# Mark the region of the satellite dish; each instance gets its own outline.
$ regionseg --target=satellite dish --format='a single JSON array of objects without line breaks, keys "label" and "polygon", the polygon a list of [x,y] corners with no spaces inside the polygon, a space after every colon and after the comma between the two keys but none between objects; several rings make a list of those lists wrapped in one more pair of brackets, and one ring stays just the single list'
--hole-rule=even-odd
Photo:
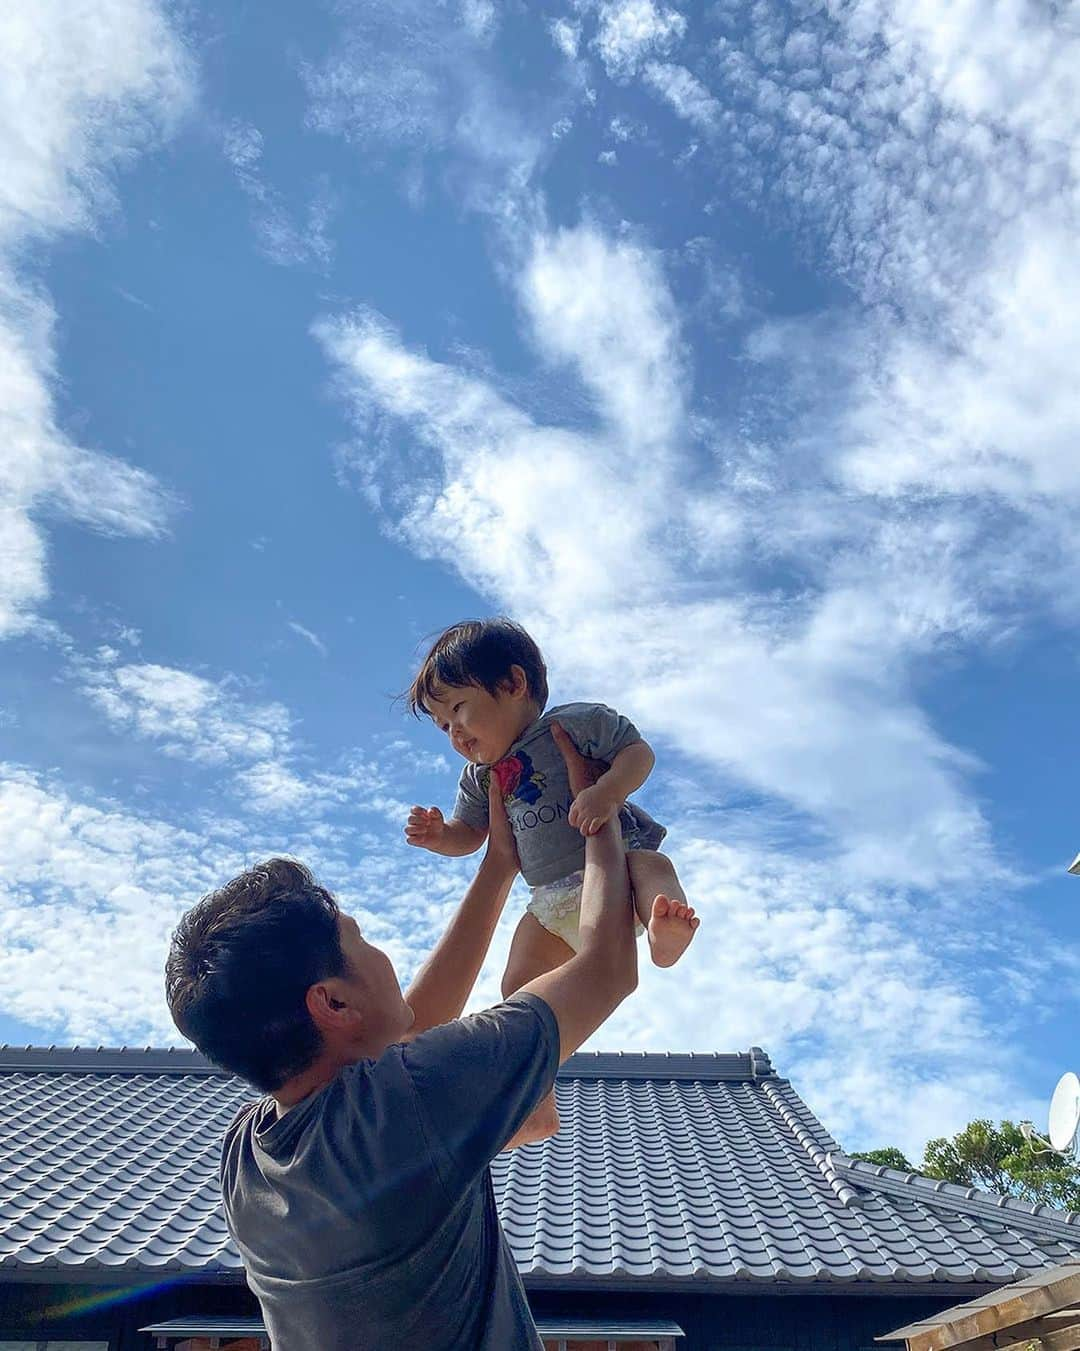
[{"label": "satellite dish", "polygon": [[1068,1152],[1073,1146],[1080,1123],[1080,1079],[1075,1072],[1066,1072],[1059,1081],[1052,1096],[1049,1112],[1049,1138],[1054,1150],[1060,1153]]}]

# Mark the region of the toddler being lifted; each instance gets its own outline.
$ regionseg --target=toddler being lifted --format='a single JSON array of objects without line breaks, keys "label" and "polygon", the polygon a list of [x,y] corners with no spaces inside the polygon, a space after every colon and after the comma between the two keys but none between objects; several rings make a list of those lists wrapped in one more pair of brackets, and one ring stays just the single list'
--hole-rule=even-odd
[{"label": "toddler being lifted", "polygon": [[[544,711],[548,695],[545,662],[536,644],[522,628],[504,618],[455,624],[433,644],[407,694],[412,712],[430,716],[465,762],[451,819],[436,808],[413,807],[404,831],[409,844],[451,857],[478,851],[487,836],[489,775],[495,774],[514,831],[522,873],[532,894],[516,930],[502,984],[504,997],[569,959],[577,948],[579,907],[584,863],[584,836],[597,833],[614,815],[619,815],[637,914],[647,933],[653,963],[664,968],[677,962],[700,923],[688,905],[671,860],[656,850],[667,831],[627,798],[643,784],[654,766],[654,754],[629,719],[602,704],[570,703]],[[564,735],[602,770],[596,782],[573,797],[557,740]]]}]

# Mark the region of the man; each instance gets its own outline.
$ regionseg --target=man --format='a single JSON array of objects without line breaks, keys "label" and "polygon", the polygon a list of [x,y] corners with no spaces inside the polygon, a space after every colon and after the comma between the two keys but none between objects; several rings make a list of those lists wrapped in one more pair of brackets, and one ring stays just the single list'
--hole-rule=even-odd
[{"label": "man", "polygon": [[[535,979],[495,1009],[460,1019],[518,868],[512,833],[492,775],[490,837],[482,865],[440,942],[403,997],[391,964],[300,865],[280,858],[248,871],[189,910],[176,929],[166,967],[167,996],[175,1024],[212,1060],[248,1079],[269,1096],[242,1109],[226,1134],[221,1168],[225,1213],[276,1351],[412,1351],[540,1351],[541,1346],[512,1256],[498,1222],[488,1164],[503,1147],[525,1141],[517,1132],[553,1085],[556,1069],[636,987],[636,947],[623,846],[614,823],[588,840],[578,953],[564,965]],[[575,794],[591,781],[586,764],[561,729],[558,738]]]}]

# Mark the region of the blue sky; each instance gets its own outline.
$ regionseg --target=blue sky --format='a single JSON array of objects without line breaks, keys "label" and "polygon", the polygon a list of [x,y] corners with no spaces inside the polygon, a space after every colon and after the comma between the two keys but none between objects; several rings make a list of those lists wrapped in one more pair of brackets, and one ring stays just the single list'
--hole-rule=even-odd
[{"label": "blue sky", "polygon": [[[1074,1056],[1080,886],[1063,871],[1080,844],[1068,757],[1076,710],[1080,363],[1075,34],[1043,7],[872,0],[680,6],[645,0],[231,6],[133,0],[53,1],[0,15],[0,615],[0,1036],[13,1041],[142,1043],[174,1040],[159,985],[166,936],[185,905],[255,857],[284,850],[309,860],[408,974],[438,934],[473,866],[409,852],[399,834],[410,802],[451,803],[456,770],[439,735],[394,704],[427,634],[466,614],[511,612],[547,651],[555,699],[599,698],[632,715],[659,752],[643,801],[670,826],[670,844],[704,925],[677,973],[644,970],[640,992],[595,1039],[596,1048],[728,1050],[763,1044],[849,1148],[896,1142],[910,1150],[978,1115],[1042,1118],[1052,1085]],[[523,897],[514,893],[475,998],[490,1003]]]}]

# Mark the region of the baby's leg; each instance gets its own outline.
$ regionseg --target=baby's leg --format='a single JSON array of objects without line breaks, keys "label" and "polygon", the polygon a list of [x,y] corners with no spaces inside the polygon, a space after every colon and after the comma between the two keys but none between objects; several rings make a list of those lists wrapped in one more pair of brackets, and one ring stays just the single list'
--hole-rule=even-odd
[{"label": "baby's leg", "polygon": [[687,902],[673,864],[665,855],[650,850],[631,850],[626,854],[637,914],[647,929],[652,962],[657,966],[668,967],[676,962],[689,944],[700,922]]},{"label": "baby's leg", "polygon": [[[525,913],[515,931],[502,984],[503,998],[508,997],[537,976],[561,966],[575,954],[568,944],[545,928],[532,914]],[[539,1141],[557,1133],[560,1124],[553,1090],[543,1099],[503,1148],[510,1149],[520,1145]]]}]

